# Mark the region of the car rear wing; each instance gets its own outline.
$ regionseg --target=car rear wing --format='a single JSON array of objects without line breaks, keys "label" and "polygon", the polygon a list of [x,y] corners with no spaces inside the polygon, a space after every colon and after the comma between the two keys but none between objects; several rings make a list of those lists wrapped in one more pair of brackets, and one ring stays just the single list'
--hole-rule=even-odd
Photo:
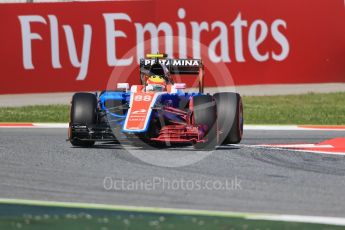
[{"label": "car rear wing", "polygon": [[204,66],[201,59],[172,59],[166,58],[165,54],[151,54],[146,56],[151,58],[145,58],[140,59],[140,70],[141,78],[142,80],[142,75],[148,73],[152,65],[157,62],[166,67],[171,75],[198,75],[199,81],[198,86],[199,84],[199,92],[203,94],[204,88]]}]

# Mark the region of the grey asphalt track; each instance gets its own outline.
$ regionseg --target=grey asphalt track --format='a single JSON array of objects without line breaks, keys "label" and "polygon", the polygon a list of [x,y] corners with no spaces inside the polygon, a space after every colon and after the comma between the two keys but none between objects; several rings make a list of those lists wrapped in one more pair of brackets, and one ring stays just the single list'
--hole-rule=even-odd
[{"label": "grey asphalt track", "polygon": [[[245,146],[266,143],[314,143],[335,137],[345,136],[345,132],[315,131],[245,131],[243,146],[223,146],[202,160],[189,166],[172,168],[155,166],[143,162],[116,145],[100,145],[92,149],[74,148],[65,140],[67,131],[63,129],[16,129],[0,129],[0,198],[7,198],[79,202],[109,204],[199,209],[286,214],[345,217],[345,156],[297,152],[285,150],[259,149]],[[156,179],[164,179],[167,184],[163,185],[133,188],[121,186],[137,183],[146,184]],[[170,154],[196,154],[187,146],[185,149],[171,149]],[[108,176],[119,183],[117,188],[110,189],[103,183]],[[207,180],[223,185],[228,181],[228,189],[213,186],[205,187]],[[181,180],[188,181],[189,186],[182,186]],[[196,186],[197,182],[201,182],[201,188]],[[174,187],[174,180],[180,186]],[[143,150],[149,154],[151,150]]]}]

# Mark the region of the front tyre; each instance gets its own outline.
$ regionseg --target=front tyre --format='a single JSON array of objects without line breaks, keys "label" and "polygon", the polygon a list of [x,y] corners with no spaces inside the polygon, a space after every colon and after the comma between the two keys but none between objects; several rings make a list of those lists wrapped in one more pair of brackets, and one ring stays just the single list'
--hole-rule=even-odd
[{"label": "front tyre", "polygon": [[218,124],[219,130],[219,144],[236,144],[240,142],[242,138],[243,132],[243,106],[241,97],[238,93],[226,92],[218,93],[214,94],[217,105]]},{"label": "front tyre", "polygon": [[[70,125],[83,125],[88,126],[96,123],[97,116],[96,112],[97,104],[97,99],[95,95],[90,93],[77,93],[73,95],[70,114]],[[73,146],[82,147],[92,147],[96,141],[80,140],[88,137],[83,134],[77,132],[73,132],[70,127],[70,142]]]}]

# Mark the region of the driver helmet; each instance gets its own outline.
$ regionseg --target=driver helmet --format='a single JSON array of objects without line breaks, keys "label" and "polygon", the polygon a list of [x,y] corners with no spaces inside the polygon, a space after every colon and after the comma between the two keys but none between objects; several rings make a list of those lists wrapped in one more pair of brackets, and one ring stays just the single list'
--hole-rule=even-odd
[{"label": "driver helmet", "polygon": [[166,89],[166,80],[161,76],[157,75],[153,75],[149,77],[146,82],[146,91],[159,91],[157,92],[165,91]]},{"label": "driver helmet", "polygon": [[168,79],[168,72],[167,68],[159,63],[156,63],[152,65],[150,69],[150,75],[149,75],[147,80],[146,81],[146,91],[165,91],[167,87]]}]

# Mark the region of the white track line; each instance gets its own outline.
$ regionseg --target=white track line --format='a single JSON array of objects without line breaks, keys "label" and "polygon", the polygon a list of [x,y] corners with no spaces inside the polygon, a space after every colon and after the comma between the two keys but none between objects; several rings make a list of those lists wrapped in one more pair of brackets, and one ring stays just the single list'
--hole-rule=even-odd
[{"label": "white track line", "polygon": [[337,155],[341,156],[345,155],[345,152],[336,152],[318,151],[305,149],[305,150],[290,148],[284,148],[272,146],[262,145],[255,145],[237,144],[233,144],[229,146],[248,147],[246,148],[264,149],[277,150],[284,151],[301,152],[315,153],[316,154]]},{"label": "white track line", "polygon": [[68,128],[68,123],[0,123],[0,129],[6,129],[11,128],[9,129],[16,128],[30,128],[28,129],[35,128]]},{"label": "white track line", "polygon": [[345,219],[343,218],[329,217],[306,216],[290,215],[259,215],[261,216],[251,217],[250,217],[246,219],[263,220],[279,221],[292,222],[308,223],[319,224],[325,224],[332,225],[345,226]]},{"label": "white track line", "polygon": [[258,146],[267,147],[284,148],[334,148],[334,146],[332,145],[326,145],[310,144],[265,144],[261,145],[256,145]]},{"label": "white track line", "polygon": [[329,128],[325,128],[301,127],[297,125],[245,125],[244,128],[246,130],[259,130],[276,131],[274,130],[281,131],[323,131],[345,131],[345,127],[344,129],[339,129],[333,128],[335,129]]},{"label": "white track line", "polygon": [[34,127],[37,128],[68,128],[69,124],[68,126],[68,123],[33,123]]}]

